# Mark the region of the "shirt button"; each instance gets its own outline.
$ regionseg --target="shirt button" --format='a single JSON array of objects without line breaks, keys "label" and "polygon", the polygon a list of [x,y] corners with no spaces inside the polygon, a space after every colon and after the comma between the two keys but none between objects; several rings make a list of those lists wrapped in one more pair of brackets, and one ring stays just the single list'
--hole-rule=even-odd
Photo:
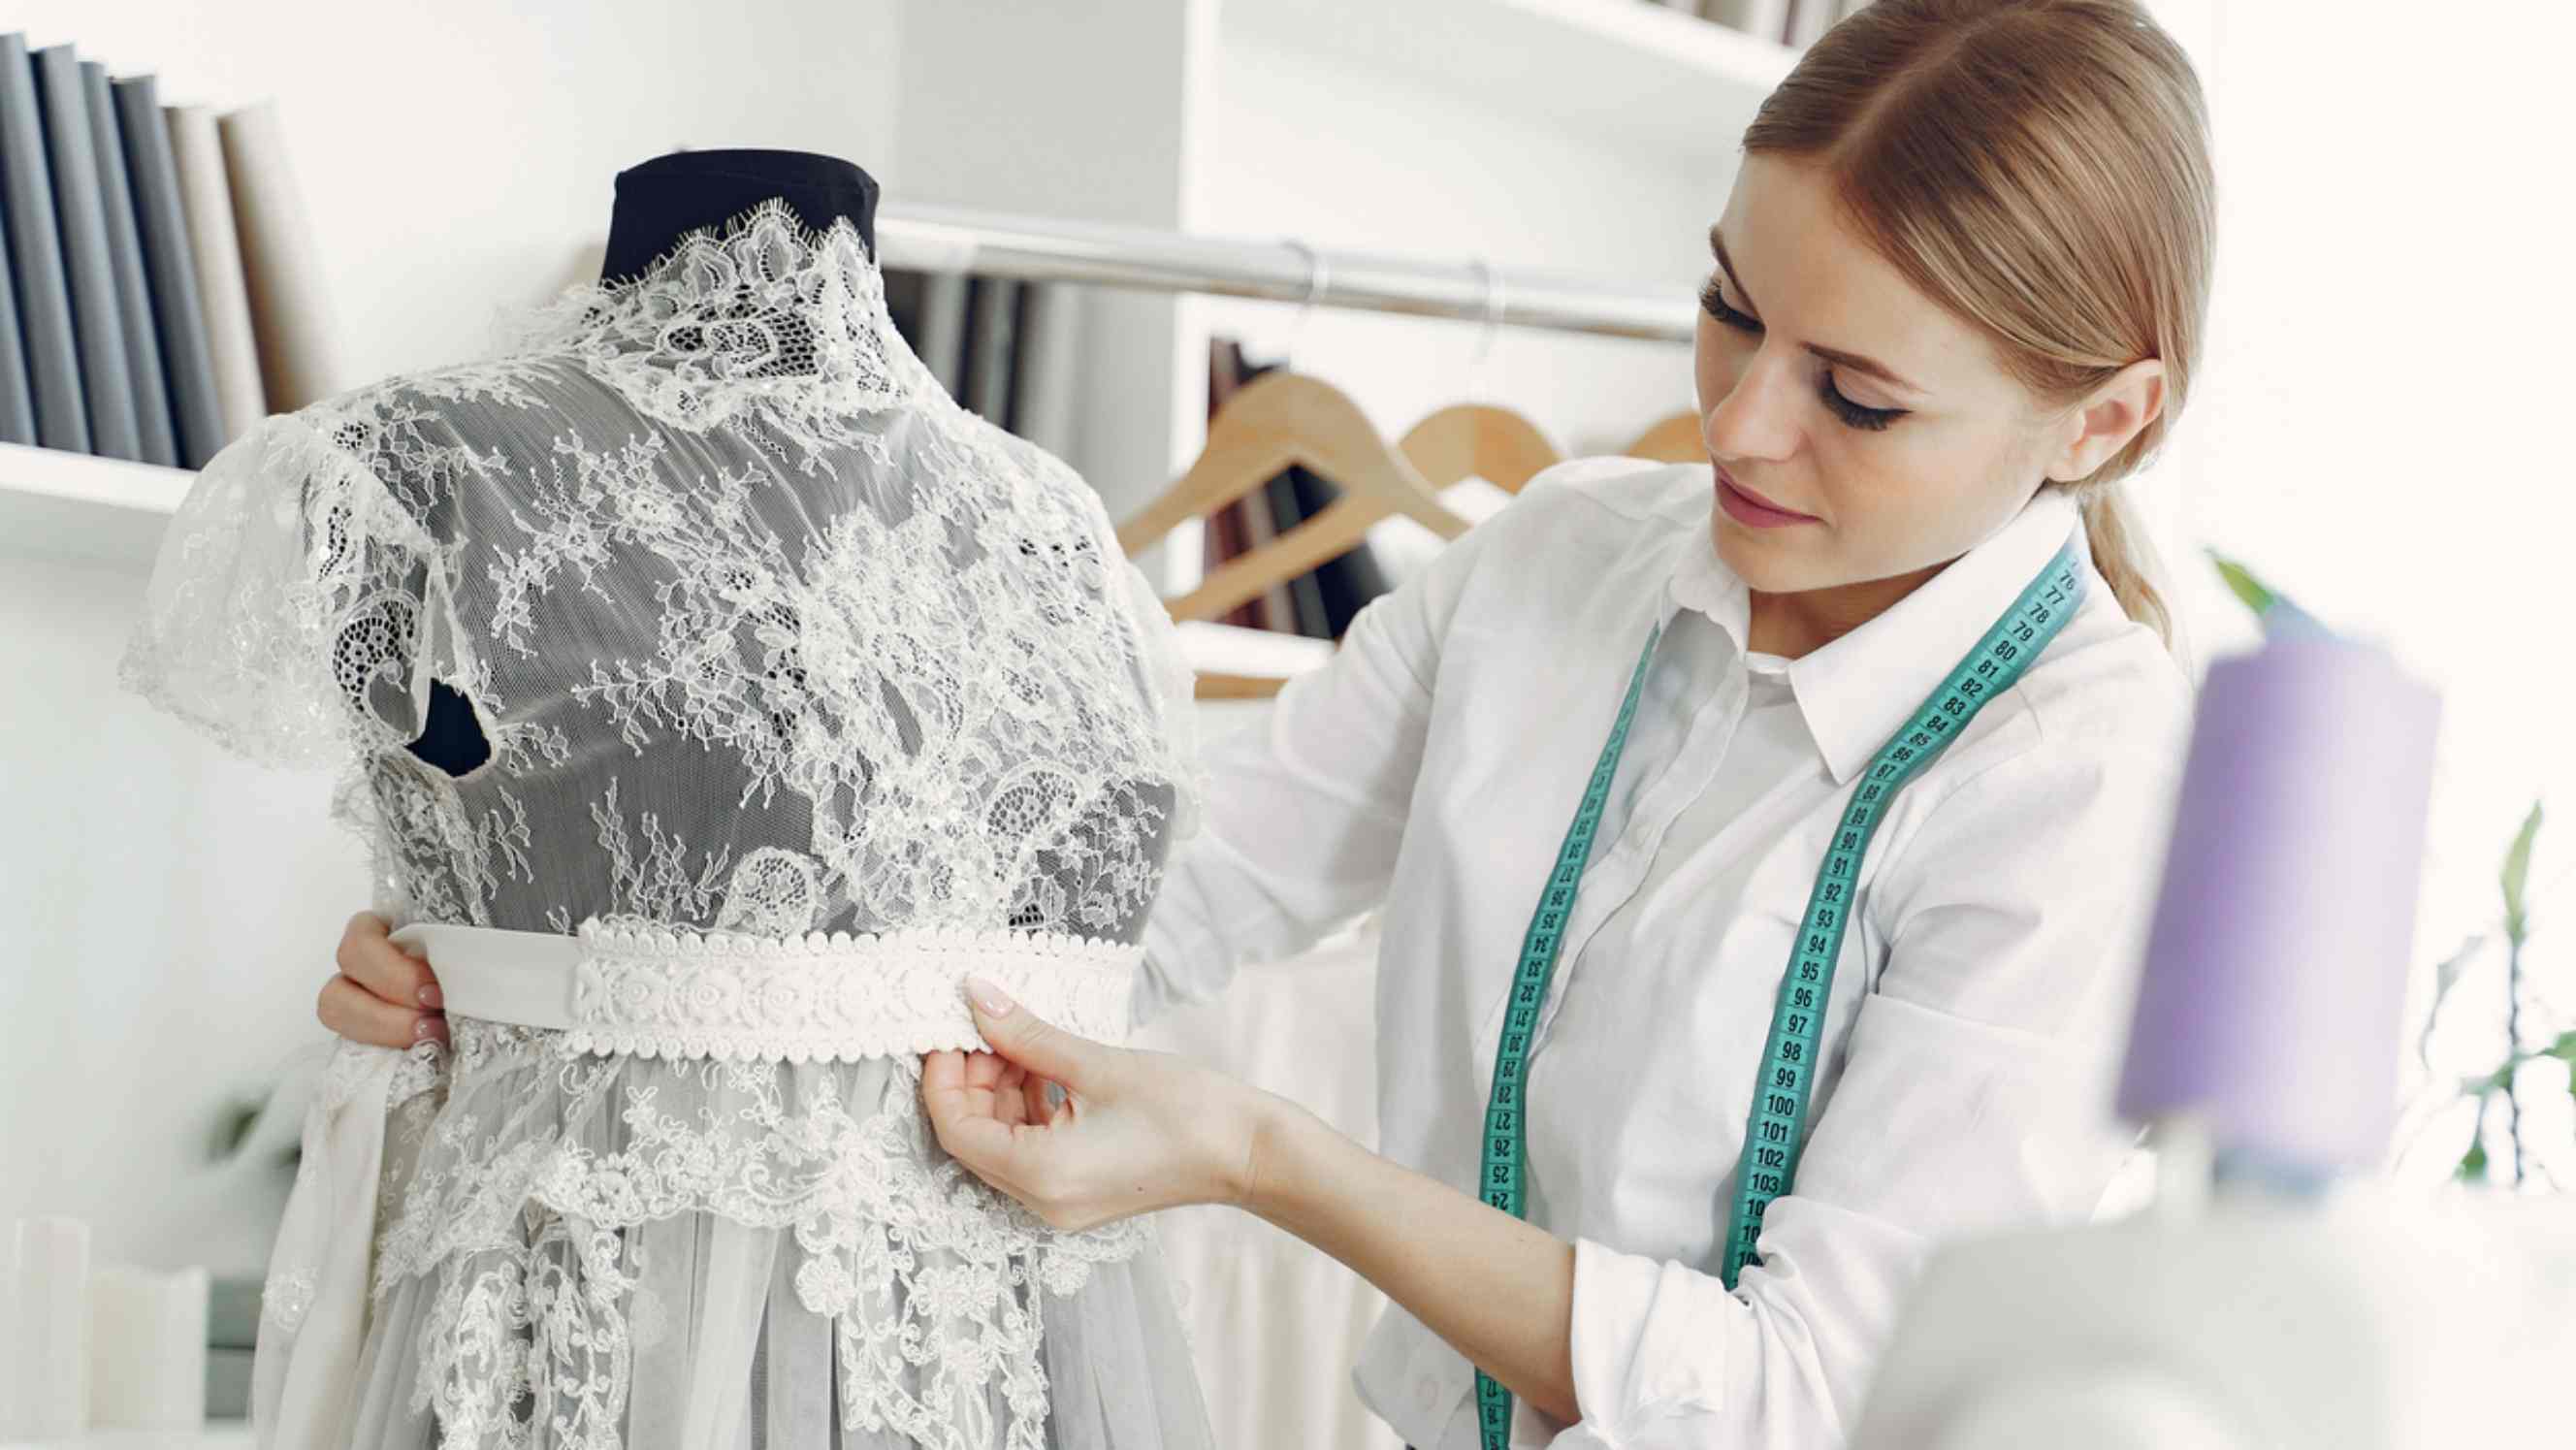
[{"label": "shirt button", "polygon": [[1441,1397],[1441,1386],[1439,1381],[1434,1375],[1424,1374],[1418,1378],[1416,1387],[1418,1398],[1422,1406],[1427,1409],[1436,1405]]}]

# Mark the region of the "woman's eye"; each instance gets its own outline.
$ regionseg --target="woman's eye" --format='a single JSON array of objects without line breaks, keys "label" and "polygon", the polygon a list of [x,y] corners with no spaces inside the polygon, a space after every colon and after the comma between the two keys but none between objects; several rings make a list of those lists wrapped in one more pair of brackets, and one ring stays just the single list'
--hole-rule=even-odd
[{"label": "woman's eye", "polygon": [[1818,385],[1820,395],[1825,404],[1847,426],[1873,431],[1883,429],[1907,414],[1908,410],[1901,408],[1874,408],[1857,403],[1844,394],[1836,384],[1832,370],[1828,368],[1820,372]]},{"label": "woman's eye", "polygon": [[1729,305],[1724,299],[1721,279],[1713,274],[1703,285],[1700,295],[1701,305],[1710,315],[1723,325],[1751,335],[1760,335],[1763,329],[1759,320]]}]

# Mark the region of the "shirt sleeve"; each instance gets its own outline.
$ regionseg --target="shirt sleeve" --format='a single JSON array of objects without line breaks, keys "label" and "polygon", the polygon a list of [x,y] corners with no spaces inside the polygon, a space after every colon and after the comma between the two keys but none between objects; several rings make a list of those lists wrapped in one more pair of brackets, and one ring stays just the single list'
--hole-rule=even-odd
[{"label": "shirt sleeve", "polygon": [[409,739],[402,726],[416,723],[426,687],[420,636],[436,576],[437,549],[364,460],[305,416],[273,415],[219,452],[200,473],[166,529],[137,625],[118,664],[122,685],[249,759],[273,765],[306,767],[336,764],[374,731]]},{"label": "shirt sleeve", "polygon": [[1327,664],[1290,681],[1255,722],[1210,742],[1204,751],[1211,789],[1198,834],[1170,864],[1145,933],[1145,969],[1136,991],[1134,1019],[1140,1025],[1174,1003],[1206,1001],[1221,992],[1241,964],[1292,956],[1381,901],[1390,882],[1419,767],[1445,638],[1481,558],[1522,533],[1554,479],[1532,479],[1510,507],[1447,544],[1428,566],[1359,611]]},{"label": "shirt sleeve", "polygon": [[1792,1193],[1771,1204],[1753,1263],[1731,1293],[1713,1274],[1578,1239],[1570,1349],[1581,1422],[1552,1443],[1573,1448],[1810,1447],[1843,1443],[1909,1286],[1931,1246],[1951,1236],[2091,1213],[2134,1139],[2111,1118],[2110,1092],[2133,992],[2134,948],[2151,904],[2162,817],[2183,743],[2183,712],[2140,708],[2118,727],[2099,720],[2049,735],[1972,775],[1932,808],[1877,881],[1872,908],[1889,944],[1883,973],[1852,1025],[1842,1075],[1811,1130]]}]

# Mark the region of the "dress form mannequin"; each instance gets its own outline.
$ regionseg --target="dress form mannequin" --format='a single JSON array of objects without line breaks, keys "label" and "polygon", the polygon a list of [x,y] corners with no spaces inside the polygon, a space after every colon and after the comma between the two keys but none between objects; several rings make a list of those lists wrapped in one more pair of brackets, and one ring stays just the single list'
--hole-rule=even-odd
[{"label": "dress form mannequin", "polygon": [[[719,226],[751,207],[774,198],[782,200],[818,233],[846,217],[872,257],[876,251],[873,224],[880,186],[868,173],[846,160],[812,153],[780,150],[726,149],[676,152],[649,159],[618,174],[601,281],[608,286],[632,280],[673,249],[687,232]],[[468,699],[441,680],[433,680],[422,735],[407,746],[415,756],[451,775],[462,776],[488,761],[491,750]]]}]

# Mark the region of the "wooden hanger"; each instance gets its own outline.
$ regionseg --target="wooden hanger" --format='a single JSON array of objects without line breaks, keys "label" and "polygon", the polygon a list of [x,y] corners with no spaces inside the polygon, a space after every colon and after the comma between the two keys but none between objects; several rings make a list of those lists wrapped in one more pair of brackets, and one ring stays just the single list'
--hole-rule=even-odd
[{"label": "wooden hanger", "polygon": [[1626,456],[1644,458],[1670,463],[1699,463],[1709,461],[1708,449],[1702,434],[1702,419],[1696,412],[1685,411],[1666,417],[1650,427],[1621,452]]},{"label": "wooden hanger", "polygon": [[1561,455],[1537,427],[1518,412],[1487,404],[1459,404],[1441,409],[1415,425],[1400,442],[1399,451],[1433,488],[1442,488],[1475,476],[1515,495],[1537,473],[1561,460]]},{"label": "wooden hanger", "polygon": [[1240,390],[1211,423],[1207,445],[1188,471],[1170,489],[1118,528],[1118,544],[1132,557],[1186,520],[1204,517],[1252,491],[1289,466],[1304,466],[1335,485],[1340,495],[1330,506],[1259,548],[1227,561],[1208,574],[1198,588],[1165,604],[1175,620],[1214,620],[1277,583],[1300,576],[1360,543],[1371,524],[1400,513],[1450,540],[1466,532],[1470,524],[1439,501],[1436,491],[1403,455],[1387,447],[1360,409],[1341,391],[1312,376],[1282,371],[1265,375]]}]

